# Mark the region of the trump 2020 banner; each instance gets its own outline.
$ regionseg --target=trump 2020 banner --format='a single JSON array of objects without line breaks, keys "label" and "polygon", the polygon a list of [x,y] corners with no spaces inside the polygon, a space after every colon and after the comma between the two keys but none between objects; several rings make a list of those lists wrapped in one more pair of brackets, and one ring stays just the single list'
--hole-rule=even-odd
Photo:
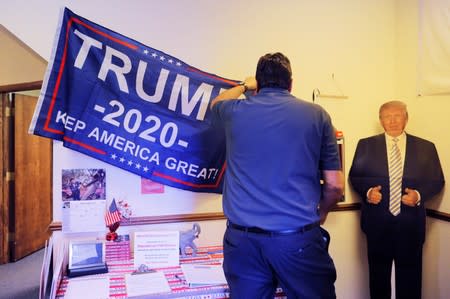
[{"label": "trump 2020 banner", "polygon": [[215,124],[208,106],[211,100],[223,90],[237,84],[236,80],[229,80],[197,69],[172,56],[140,43],[79,16],[65,7],[60,23],[52,55],[30,128],[30,133],[62,141],[64,146],[154,181],[178,188],[199,192],[220,193],[225,165],[225,138],[223,130]]}]

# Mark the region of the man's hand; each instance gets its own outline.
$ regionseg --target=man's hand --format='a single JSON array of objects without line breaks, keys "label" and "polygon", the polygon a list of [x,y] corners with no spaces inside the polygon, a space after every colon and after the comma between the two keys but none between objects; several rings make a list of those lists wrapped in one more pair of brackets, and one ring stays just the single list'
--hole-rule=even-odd
[{"label": "man's hand", "polygon": [[256,90],[257,88],[257,82],[255,77],[247,77],[244,81],[245,85],[247,88],[247,90]]},{"label": "man's hand", "polygon": [[402,196],[402,200],[401,198],[403,204],[413,207],[416,206],[419,200],[419,196],[417,191],[413,189],[407,188],[405,188],[405,193],[407,193]]},{"label": "man's hand", "polygon": [[343,196],[344,181],[343,176],[343,172],[340,170],[325,170],[322,172],[324,184],[322,186],[322,195],[319,207],[320,224],[324,224],[325,221],[329,212]]},{"label": "man's hand", "polygon": [[380,191],[381,190],[381,186],[379,184],[378,186],[372,187],[368,193],[367,196],[367,200],[369,203],[377,205],[381,201],[382,197],[382,195]]},{"label": "man's hand", "polygon": [[239,84],[220,93],[217,97],[212,100],[210,104],[210,108],[214,107],[218,102],[230,100],[237,99],[247,90],[252,91],[257,89],[257,82],[255,77],[248,77],[243,81],[245,85]]}]

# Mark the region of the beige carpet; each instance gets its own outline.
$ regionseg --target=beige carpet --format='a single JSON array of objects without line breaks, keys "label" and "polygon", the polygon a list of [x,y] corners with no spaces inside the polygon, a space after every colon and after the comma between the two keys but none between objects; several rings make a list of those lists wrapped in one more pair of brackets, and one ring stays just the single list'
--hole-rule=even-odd
[{"label": "beige carpet", "polygon": [[0,299],[35,299],[39,298],[39,284],[42,261],[43,261],[44,250],[42,249],[13,263],[11,263],[0,265]]}]

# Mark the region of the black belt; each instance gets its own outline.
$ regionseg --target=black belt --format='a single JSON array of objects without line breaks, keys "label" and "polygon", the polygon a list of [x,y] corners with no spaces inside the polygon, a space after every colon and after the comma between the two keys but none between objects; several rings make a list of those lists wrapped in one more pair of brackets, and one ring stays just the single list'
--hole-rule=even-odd
[{"label": "black belt", "polygon": [[237,230],[253,233],[259,234],[274,235],[288,235],[307,232],[308,231],[312,229],[320,226],[320,222],[316,222],[308,224],[299,228],[286,230],[265,230],[258,227],[247,227],[238,225],[228,221],[227,226]]}]

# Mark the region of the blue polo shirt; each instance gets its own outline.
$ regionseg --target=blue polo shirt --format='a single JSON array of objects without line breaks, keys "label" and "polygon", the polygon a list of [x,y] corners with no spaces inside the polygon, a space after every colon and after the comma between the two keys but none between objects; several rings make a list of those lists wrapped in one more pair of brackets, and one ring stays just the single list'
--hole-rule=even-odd
[{"label": "blue polo shirt", "polygon": [[231,100],[219,102],[211,109],[225,130],[227,151],[227,167],[224,178],[223,201],[223,210],[226,217],[233,223],[244,226],[255,226],[269,230],[280,230],[297,228],[319,220],[317,209],[321,195],[320,174],[322,170],[340,170],[340,163],[334,130],[328,113],[318,105],[298,99],[287,90],[276,88],[263,88],[255,95],[242,100]]}]

